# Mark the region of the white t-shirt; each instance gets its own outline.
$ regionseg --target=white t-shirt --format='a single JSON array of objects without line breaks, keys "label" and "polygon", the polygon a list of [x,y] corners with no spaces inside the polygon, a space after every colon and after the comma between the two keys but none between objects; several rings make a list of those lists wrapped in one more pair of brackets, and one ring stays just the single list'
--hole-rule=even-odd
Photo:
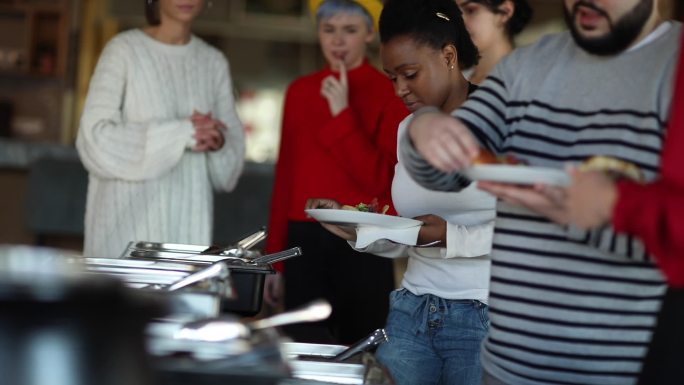
[{"label": "white t-shirt", "polygon": [[[491,251],[496,201],[494,197],[476,188],[474,184],[458,193],[427,190],[412,180],[400,161],[396,166],[392,187],[392,196],[394,205],[400,216],[412,218],[421,215],[432,214],[437,215],[447,220],[447,247],[419,248],[399,245],[382,240],[377,241],[365,248],[359,250],[390,258],[409,257],[407,269],[401,285],[416,295],[431,294],[447,299],[475,299],[487,303],[490,261],[488,255]],[[403,134],[413,116],[409,115],[399,126],[399,137]],[[416,233],[421,228],[416,227]]]}]

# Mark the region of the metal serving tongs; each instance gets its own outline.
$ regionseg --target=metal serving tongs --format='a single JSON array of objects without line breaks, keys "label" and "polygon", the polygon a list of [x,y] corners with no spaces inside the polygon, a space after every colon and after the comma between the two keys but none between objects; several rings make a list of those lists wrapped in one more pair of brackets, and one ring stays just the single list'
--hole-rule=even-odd
[{"label": "metal serving tongs", "polygon": [[217,262],[209,266],[191,274],[166,287],[165,291],[174,291],[194,284],[207,279],[228,279],[230,275],[228,267],[224,262]]},{"label": "metal serving tongs", "polygon": [[278,252],[257,257],[253,259],[249,260],[249,262],[257,265],[261,265],[270,264],[285,260],[294,257],[302,255],[302,251],[300,247],[295,247]]},{"label": "metal serving tongs", "polygon": [[339,362],[343,361],[357,354],[371,349],[383,343],[388,341],[387,335],[384,329],[377,329],[363,339],[350,346],[350,347],[331,358],[332,361]]},{"label": "metal serving tongs", "polygon": [[152,252],[146,251],[135,251],[130,254],[133,259],[144,260],[153,260],[159,262],[164,262],[199,265],[210,265],[222,261],[228,262],[230,267],[251,266],[261,266],[285,260],[294,257],[302,255],[302,250],[298,247],[294,247],[283,251],[271,254],[250,258],[231,255],[206,255],[196,254],[186,255],[180,254],[166,255],[161,257],[157,256]]},{"label": "metal serving tongs", "polygon": [[264,226],[260,230],[246,237],[239,241],[234,245],[228,246],[211,245],[199,254],[206,255],[220,255],[226,252],[230,252],[230,254],[240,257],[245,251],[250,249],[266,238],[267,234],[266,228]]}]

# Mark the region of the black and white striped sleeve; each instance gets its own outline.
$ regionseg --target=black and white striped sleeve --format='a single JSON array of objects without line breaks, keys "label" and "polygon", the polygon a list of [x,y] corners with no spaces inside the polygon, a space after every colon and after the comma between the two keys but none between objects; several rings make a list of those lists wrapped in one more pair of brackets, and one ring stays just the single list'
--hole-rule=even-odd
[{"label": "black and white striped sleeve", "polygon": [[410,176],[420,185],[430,190],[445,191],[459,191],[469,185],[472,182],[459,173],[446,173],[437,169],[427,162],[423,156],[416,150],[407,131],[399,140],[399,154],[400,160],[404,165]]}]

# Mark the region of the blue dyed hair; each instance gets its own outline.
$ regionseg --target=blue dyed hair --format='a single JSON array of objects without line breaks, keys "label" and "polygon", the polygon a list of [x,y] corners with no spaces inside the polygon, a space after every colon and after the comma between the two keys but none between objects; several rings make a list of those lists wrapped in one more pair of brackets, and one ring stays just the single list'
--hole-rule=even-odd
[{"label": "blue dyed hair", "polygon": [[363,16],[370,31],[374,31],[374,22],[372,17],[365,8],[355,1],[351,0],[324,0],[316,12],[316,18],[317,26],[323,20],[330,18],[341,13],[354,14]]}]

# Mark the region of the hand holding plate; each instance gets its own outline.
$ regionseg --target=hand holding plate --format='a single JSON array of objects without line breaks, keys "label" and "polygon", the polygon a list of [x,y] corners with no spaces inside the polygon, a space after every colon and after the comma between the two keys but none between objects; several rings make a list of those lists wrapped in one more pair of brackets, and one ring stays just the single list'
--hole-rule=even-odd
[{"label": "hand holding plate", "polygon": [[489,182],[479,181],[478,188],[490,193],[506,202],[516,205],[521,206],[546,217],[559,224],[564,225],[569,222],[569,217],[567,207],[567,194],[565,188],[541,184],[536,184],[532,186],[524,186],[502,183]]},{"label": "hand holding plate", "polygon": [[572,184],[567,190],[567,205],[570,221],[579,227],[588,229],[602,225],[610,221],[612,217],[612,213],[617,200],[617,190],[615,181],[608,175],[604,172],[594,171],[583,172],[576,169],[570,169],[568,170],[572,177]]},{"label": "hand holding plate", "polygon": [[430,214],[416,217],[414,219],[422,221],[424,223],[419,232],[418,237],[418,244],[428,244],[437,241],[439,242],[435,244],[439,244],[446,245],[447,230],[446,221],[439,216]]},{"label": "hand holding plate", "polygon": [[[356,231],[354,226],[346,226],[322,222],[320,223],[326,230],[339,237],[348,241],[356,241]],[[336,201],[331,199],[317,198],[312,198],[307,200],[305,207],[306,210],[313,209],[340,209],[341,205]]]}]

